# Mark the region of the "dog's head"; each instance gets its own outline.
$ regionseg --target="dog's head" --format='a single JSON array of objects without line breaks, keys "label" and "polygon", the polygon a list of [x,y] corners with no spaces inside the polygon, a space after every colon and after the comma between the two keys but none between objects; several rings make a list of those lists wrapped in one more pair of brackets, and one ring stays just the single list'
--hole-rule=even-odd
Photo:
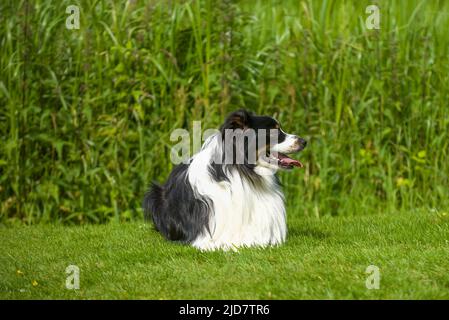
[{"label": "dog's head", "polygon": [[225,155],[233,154],[229,158],[233,164],[241,164],[251,167],[261,166],[273,169],[291,169],[295,167],[303,167],[303,164],[297,160],[291,158],[287,155],[301,151],[306,147],[307,142],[302,138],[296,135],[287,133],[283,131],[278,121],[271,117],[267,116],[259,116],[245,110],[238,110],[229,115],[220,129],[224,143]]}]

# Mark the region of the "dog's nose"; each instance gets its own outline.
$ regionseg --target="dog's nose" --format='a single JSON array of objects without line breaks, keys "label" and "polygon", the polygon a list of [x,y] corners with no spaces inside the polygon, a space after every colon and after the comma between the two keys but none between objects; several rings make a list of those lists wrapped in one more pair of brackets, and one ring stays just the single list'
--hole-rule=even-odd
[{"label": "dog's nose", "polygon": [[306,147],[307,143],[307,141],[302,138],[298,137],[298,141],[300,145],[304,148]]}]

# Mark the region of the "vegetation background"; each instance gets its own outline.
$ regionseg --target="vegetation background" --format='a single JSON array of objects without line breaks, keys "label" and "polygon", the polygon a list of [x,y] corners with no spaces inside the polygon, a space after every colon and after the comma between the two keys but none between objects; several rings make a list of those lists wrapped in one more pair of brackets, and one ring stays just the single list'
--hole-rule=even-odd
[{"label": "vegetation background", "polygon": [[[195,1],[1,0],[0,6],[0,224],[55,222],[67,224],[99,223],[142,219],[141,200],[150,180],[163,181],[173,166],[170,162],[170,133],[176,128],[190,129],[193,121],[202,121],[203,129],[217,127],[228,112],[241,107],[277,117],[287,131],[296,132],[309,139],[309,146],[300,157],[306,169],[281,175],[285,187],[289,215],[323,216],[328,215],[362,215],[418,209],[447,210],[449,194],[448,138],[449,134],[448,90],[449,82],[449,2],[433,0],[363,1],[261,1]],[[379,30],[368,30],[365,25],[367,5],[379,5],[381,17]],[[65,27],[68,5],[80,7],[80,30],[70,30]]]}]

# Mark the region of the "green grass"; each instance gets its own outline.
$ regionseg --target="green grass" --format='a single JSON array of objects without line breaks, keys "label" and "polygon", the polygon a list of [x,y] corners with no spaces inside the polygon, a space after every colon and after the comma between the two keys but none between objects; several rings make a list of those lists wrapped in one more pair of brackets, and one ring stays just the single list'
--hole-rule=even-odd
[{"label": "green grass", "polygon": [[[217,1],[205,0],[191,1],[1,0],[0,5],[0,203],[0,224],[58,222],[66,224],[100,223],[137,220],[142,217],[140,203],[150,180],[164,180],[172,166],[168,161],[171,148],[170,133],[176,128],[191,128],[193,121],[202,121],[202,129],[218,127],[229,111],[243,107],[278,118],[286,131],[301,134],[311,143],[300,159],[307,165],[304,173],[283,175],[291,213],[306,216],[374,214],[381,211],[410,210],[418,207],[447,210],[449,195],[449,109],[446,102],[449,92],[449,0],[421,0],[375,1],[381,9],[381,30],[365,29],[366,7],[374,1],[357,0]],[[66,7],[74,4],[81,8],[80,30],[65,29]]]},{"label": "green grass", "polygon": [[[449,251],[449,213],[416,211],[412,213],[400,214],[394,211],[384,215],[345,217],[301,218],[294,216],[289,221],[289,234],[287,243],[280,247],[265,249],[243,249],[238,252],[202,252],[190,247],[166,242],[145,223],[133,223],[66,227],[57,225],[22,226],[0,229],[0,299],[30,299],[56,298],[73,299],[105,299],[109,298],[140,299],[300,299],[449,299],[449,276],[447,266]],[[66,267],[72,264],[80,267],[80,290],[74,291],[65,289]],[[364,286],[368,275],[364,272],[370,264],[380,267],[380,290],[369,290]]]}]

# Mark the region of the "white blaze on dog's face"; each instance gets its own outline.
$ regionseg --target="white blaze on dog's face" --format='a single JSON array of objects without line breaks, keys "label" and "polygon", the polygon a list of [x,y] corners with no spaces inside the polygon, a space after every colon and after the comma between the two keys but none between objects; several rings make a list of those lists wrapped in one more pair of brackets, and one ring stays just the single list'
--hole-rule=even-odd
[{"label": "white blaze on dog's face", "polygon": [[307,143],[305,140],[295,135],[286,133],[280,128],[278,123],[275,129],[270,129],[269,140],[265,151],[261,150],[262,151],[259,155],[259,160],[258,165],[272,170],[283,169],[288,170],[297,167],[303,168],[303,164],[299,161],[289,157],[288,154],[296,153],[303,150]]},{"label": "white blaze on dog's face", "polygon": [[280,133],[278,136],[283,139],[277,143],[270,146],[270,156],[277,158],[279,163],[279,167],[287,169],[290,169],[294,166],[299,167],[303,167],[302,163],[296,160],[290,158],[285,155],[298,152],[303,150],[307,143],[304,139],[292,134],[288,134],[284,132],[279,128]]}]

